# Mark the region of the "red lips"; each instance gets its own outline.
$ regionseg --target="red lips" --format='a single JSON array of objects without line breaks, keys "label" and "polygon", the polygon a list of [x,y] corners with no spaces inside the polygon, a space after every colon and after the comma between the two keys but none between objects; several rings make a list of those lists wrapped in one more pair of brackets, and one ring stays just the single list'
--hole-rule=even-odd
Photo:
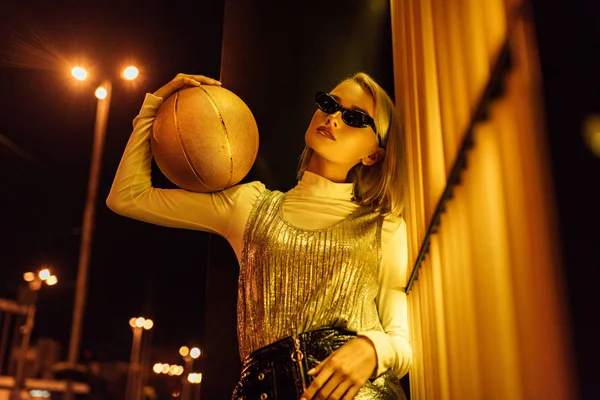
[{"label": "red lips", "polygon": [[317,128],[317,131],[319,131],[333,140],[336,140],[331,129],[329,127],[325,126],[321,126]]}]

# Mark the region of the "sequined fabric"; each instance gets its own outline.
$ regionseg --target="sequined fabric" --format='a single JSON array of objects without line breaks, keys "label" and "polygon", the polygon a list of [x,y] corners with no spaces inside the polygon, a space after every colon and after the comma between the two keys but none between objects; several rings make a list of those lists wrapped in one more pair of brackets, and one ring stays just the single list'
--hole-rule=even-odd
[{"label": "sequined fabric", "polygon": [[251,352],[286,337],[326,327],[333,327],[355,332],[370,330],[383,331],[378,315],[375,300],[378,289],[377,277],[381,254],[381,228],[383,217],[369,209],[361,207],[342,221],[326,229],[308,230],[294,227],[284,219],[283,206],[285,194],[277,191],[265,191],[258,199],[252,211],[245,231],[240,269],[238,295],[238,336],[241,360],[245,359]]},{"label": "sequined fabric", "polygon": [[[304,390],[302,386],[303,379],[307,386],[314,379],[305,372],[314,367],[347,341],[357,337],[351,332],[334,329],[321,329],[299,335],[300,348],[304,356],[301,361],[301,366],[292,359],[295,350],[295,346],[292,338],[285,338],[260,349],[252,353],[244,360],[241,377],[233,393],[233,400],[283,399],[288,400],[299,399]],[[388,371],[375,379],[368,380],[355,396],[354,400],[405,400],[406,397],[398,379],[392,372]]]}]

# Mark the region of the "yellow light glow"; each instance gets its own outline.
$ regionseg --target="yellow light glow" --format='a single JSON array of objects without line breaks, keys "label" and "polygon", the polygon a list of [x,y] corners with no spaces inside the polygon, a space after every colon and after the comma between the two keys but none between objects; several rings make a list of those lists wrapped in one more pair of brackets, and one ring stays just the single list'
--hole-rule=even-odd
[{"label": "yellow light glow", "polygon": [[163,374],[167,374],[169,372],[170,366],[169,364],[165,363],[166,364],[162,364],[162,369],[161,371]]},{"label": "yellow light glow", "polygon": [[39,274],[40,279],[44,280],[48,279],[51,275],[49,269],[44,269],[40,271]]},{"label": "yellow light glow", "polygon": [[178,365],[177,368],[176,374],[175,375],[179,376],[183,374],[184,370],[183,366]]},{"label": "yellow light glow", "polygon": [[136,320],[138,320],[134,317],[129,320],[129,323],[132,328],[135,328],[136,326]]},{"label": "yellow light glow", "polygon": [[135,322],[136,327],[141,328],[144,326],[146,319],[142,317],[138,317]]},{"label": "yellow light glow", "polygon": [[197,376],[199,374],[194,373],[190,373],[189,375],[188,373],[188,378],[187,378],[190,383],[198,383],[197,380],[198,379]]},{"label": "yellow light glow", "polygon": [[176,391],[175,390],[172,394],[172,397],[175,398],[179,397],[180,396],[180,392]]},{"label": "yellow light glow", "polygon": [[162,372],[163,368],[163,364],[159,363],[155,363],[153,367],[153,372],[157,374],[163,373]]},{"label": "yellow light glow", "polygon": [[146,319],[144,323],[143,328],[146,330],[151,330],[154,324],[152,320],[150,319]]},{"label": "yellow light glow", "polygon": [[593,153],[598,157],[600,157],[600,130],[598,131],[597,131],[590,137],[590,141],[589,145]]},{"label": "yellow light glow", "polygon": [[35,280],[35,274],[32,272],[26,272],[23,276],[24,280],[27,282],[33,282],[31,281]]},{"label": "yellow light glow", "polygon": [[201,352],[199,348],[195,347],[190,350],[190,355],[193,359],[197,359],[201,354]]},{"label": "yellow light glow", "polygon": [[586,117],[583,122],[583,133],[586,144],[595,156],[600,157],[600,115],[596,114],[591,114]]},{"label": "yellow light glow", "polygon": [[47,285],[52,286],[56,284],[57,284],[58,280],[56,276],[54,275],[50,275],[46,281],[45,281]]},{"label": "yellow light glow", "polygon": [[179,350],[179,354],[183,357],[184,357],[188,356],[189,352],[190,352],[188,347],[186,346],[182,346]]},{"label": "yellow light glow", "polygon": [[71,72],[72,76],[81,81],[85,80],[87,76],[87,72],[82,68],[78,66],[72,68]]},{"label": "yellow light glow", "polygon": [[134,66],[129,66],[123,70],[123,77],[128,80],[132,80],[138,77],[139,73],[139,70]]},{"label": "yellow light glow", "polygon": [[106,98],[108,94],[107,90],[103,87],[101,86],[97,88],[95,92],[95,95],[98,99],[102,99],[101,100]]},{"label": "yellow light glow", "polygon": [[176,365],[171,365],[169,369],[168,374],[171,376],[176,375],[176,374],[178,371],[178,366]]}]

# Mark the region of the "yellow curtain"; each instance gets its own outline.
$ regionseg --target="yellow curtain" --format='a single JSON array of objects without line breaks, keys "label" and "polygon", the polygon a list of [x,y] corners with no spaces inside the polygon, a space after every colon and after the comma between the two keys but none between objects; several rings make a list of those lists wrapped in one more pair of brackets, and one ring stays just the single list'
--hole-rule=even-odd
[{"label": "yellow curtain", "polygon": [[396,101],[405,116],[410,194],[406,216],[409,233],[409,278],[408,296],[414,363],[410,374],[412,399],[572,399],[577,397],[573,381],[566,308],[561,287],[551,183],[546,157],[540,83],[533,29],[526,2],[515,0],[391,0]]}]

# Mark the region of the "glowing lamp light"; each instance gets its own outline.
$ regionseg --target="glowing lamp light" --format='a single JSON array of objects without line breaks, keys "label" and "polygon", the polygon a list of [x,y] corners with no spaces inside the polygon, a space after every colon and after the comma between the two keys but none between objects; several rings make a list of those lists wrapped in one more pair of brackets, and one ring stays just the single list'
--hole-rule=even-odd
[{"label": "glowing lamp light", "polygon": [[51,275],[50,271],[48,269],[44,269],[40,271],[39,274],[40,279],[44,280],[44,281],[50,277]]},{"label": "glowing lamp light", "polygon": [[35,274],[32,272],[26,272],[23,276],[24,280],[27,282],[33,282],[31,281],[35,280]]},{"label": "glowing lamp light", "polygon": [[145,318],[141,317],[138,317],[135,322],[135,326],[139,328],[142,328],[144,326],[145,322]]},{"label": "glowing lamp light", "polygon": [[201,352],[199,348],[195,347],[190,350],[190,355],[193,359],[197,359],[201,354]]},{"label": "glowing lamp light", "polygon": [[55,285],[58,281],[57,277],[54,275],[52,275],[48,277],[45,282],[46,282],[47,285],[51,286]]},{"label": "glowing lamp light", "polygon": [[155,363],[153,367],[153,372],[157,374],[163,373],[162,372],[163,368],[163,364],[159,363]]},{"label": "glowing lamp light", "polygon": [[144,323],[143,328],[146,330],[150,330],[153,326],[154,324],[152,320],[150,319],[146,319]]},{"label": "glowing lamp light", "polygon": [[139,70],[134,66],[129,66],[123,70],[123,78],[128,80],[132,80],[137,78],[139,74]]},{"label": "glowing lamp light", "polygon": [[72,68],[71,73],[73,77],[81,81],[85,80],[87,76],[87,72],[82,68],[78,66]]},{"label": "glowing lamp light", "polygon": [[177,365],[171,365],[168,372],[168,375],[172,376],[177,374],[177,373],[179,369]]},{"label": "glowing lamp light", "polygon": [[200,373],[190,373],[188,376],[188,381],[195,384],[200,383],[202,380],[202,374]]},{"label": "glowing lamp light", "polygon": [[95,95],[98,99],[102,99],[101,100],[106,98],[108,94],[107,90],[103,87],[101,86],[97,88],[95,92]]},{"label": "glowing lamp light", "polygon": [[183,357],[185,357],[189,355],[190,351],[188,347],[186,346],[182,346],[179,350],[179,354]]},{"label": "glowing lamp light", "polygon": [[586,117],[583,122],[584,139],[589,149],[595,156],[600,158],[600,114],[591,114]]},{"label": "glowing lamp light", "polygon": [[134,317],[129,320],[129,325],[133,328],[137,327],[136,326],[136,324],[137,318]]},{"label": "glowing lamp light", "polygon": [[166,374],[168,373],[170,369],[170,365],[166,363],[162,365],[161,373]]}]

